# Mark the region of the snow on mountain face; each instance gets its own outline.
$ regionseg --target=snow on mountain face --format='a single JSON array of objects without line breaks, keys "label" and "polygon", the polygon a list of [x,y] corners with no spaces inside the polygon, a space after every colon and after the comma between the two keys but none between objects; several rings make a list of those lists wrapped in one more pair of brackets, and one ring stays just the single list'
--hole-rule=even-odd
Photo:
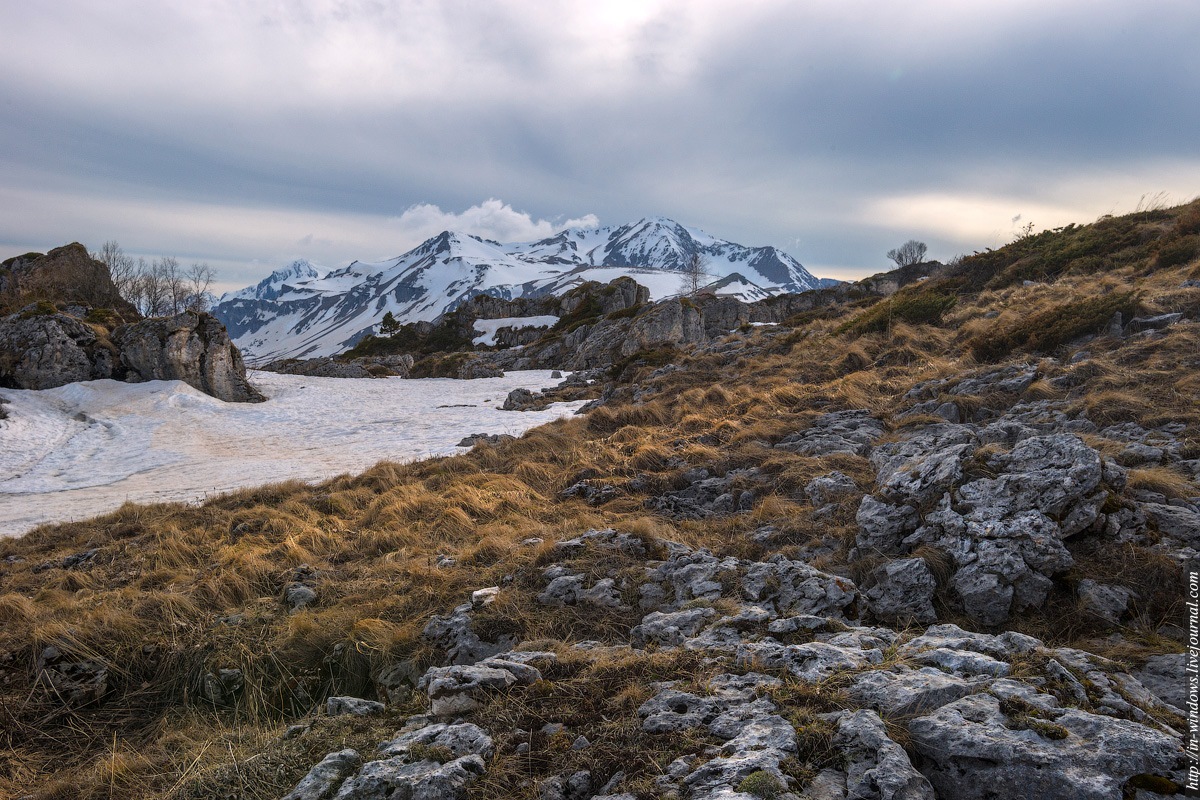
[{"label": "snow on mountain face", "polygon": [[681,270],[699,253],[708,277],[702,282],[714,291],[752,301],[778,293],[806,291],[823,285],[797,261],[774,247],[750,248],[720,239],[660,216],[617,227],[567,229],[552,237],[534,242],[503,244],[447,230],[400,257],[377,263],[356,263],[324,274],[303,259],[278,270],[255,286],[224,295],[212,311],[223,322],[248,363],[263,363],[277,358],[327,356],[344,351],[375,330],[388,311],[400,322],[431,321],[479,293],[505,298],[559,294],[590,279],[606,283],[624,274],[648,287],[654,300],[681,292]]}]

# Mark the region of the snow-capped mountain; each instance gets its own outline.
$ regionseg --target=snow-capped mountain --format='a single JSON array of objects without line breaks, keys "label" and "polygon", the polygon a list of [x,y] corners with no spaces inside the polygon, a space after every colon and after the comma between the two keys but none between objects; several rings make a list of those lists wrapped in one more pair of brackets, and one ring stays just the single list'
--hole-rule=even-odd
[{"label": "snow-capped mountain", "polygon": [[648,287],[654,300],[681,292],[681,272],[695,254],[700,254],[711,290],[753,301],[778,293],[811,290],[829,282],[813,277],[798,261],[774,247],[747,248],[664,218],[650,218],[619,227],[573,228],[536,242],[505,244],[447,230],[401,256],[379,263],[355,262],[340,270],[325,271],[302,259],[276,271],[257,285],[224,295],[213,309],[250,364],[279,358],[325,356],[344,351],[373,331],[389,310],[399,322],[431,321],[475,295],[486,294],[508,299],[561,293],[588,280],[607,282],[625,275]]}]

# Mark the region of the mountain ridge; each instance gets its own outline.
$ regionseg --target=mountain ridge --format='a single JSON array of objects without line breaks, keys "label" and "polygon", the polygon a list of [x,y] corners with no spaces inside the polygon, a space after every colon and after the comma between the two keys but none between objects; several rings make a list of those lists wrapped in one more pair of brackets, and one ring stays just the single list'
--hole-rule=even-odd
[{"label": "mountain ridge", "polygon": [[648,217],[626,225],[566,229],[542,240],[506,244],[455,231],[443,231],[397,257],[377,262],[356,262],[321,274],[317,266],[302,258],[276,271],[254,286],[223,295],[213,309],[248,359],[258,362],[279,358],[325,356],[342,352],[372,333],[388,311],[400,322],[431,321],[476,295],[485,294],[505,299],[558,294],[592,279],[604,283],[626,274],[648,287],[654,300],[678,293],[685,265],[697,255],[705,268],[704,284],[715,284],[716,291],[750,300],[781,293],[805,291],[834,283],[814,277],[796,259],[774,247],[745,247],[663,217]]}]

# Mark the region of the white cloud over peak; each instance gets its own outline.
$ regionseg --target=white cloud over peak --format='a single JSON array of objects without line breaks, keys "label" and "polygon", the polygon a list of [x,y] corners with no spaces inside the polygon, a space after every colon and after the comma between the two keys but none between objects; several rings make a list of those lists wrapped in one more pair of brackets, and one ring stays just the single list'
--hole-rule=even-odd
[{"label": "white cloud over peak", "polygon": [[528,213],[515,210],[511,205],[495,198],[490,198],[461,212],[446,211],[432,203],[420,203],[410,206],[399,216],[389,221],[407,239],[426,239],[445,230],[451,230],[503,242],[531,241],[546,238],[566,228],[585,227],[598,227],[599,221],[596,215],[590,214],[560,222],[554,222],[544,219],[535,219]]}]

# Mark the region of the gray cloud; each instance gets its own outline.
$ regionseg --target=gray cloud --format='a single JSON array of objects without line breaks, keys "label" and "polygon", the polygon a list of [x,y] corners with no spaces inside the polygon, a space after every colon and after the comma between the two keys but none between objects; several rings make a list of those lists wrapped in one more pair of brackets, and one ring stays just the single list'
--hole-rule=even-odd
[{"label": "gray cloud", "polygon": [[662,213],[743,243],[783,246],[819,274],[864,275],[887,266],[882,252],[909,237],[922,238],[942,258],[1011,239],[1015,216],[1043,227],[1131,209],[1141,194],[1164,191],[1180,202],[1200,192],[1199,105],[1200,8],[1188,0],[1142,2],[841,3],[833,4],[690,2],[575,4],[450,2],[162,3],[63,1],[51,9],[16,3],[0,9],[0,26],[9,33],[0,62],[0,256],[78,238],[93,246],[113,237],[135,252],[169,252],[220,264],[226,285],[249,283],[286,258],[304,255],[331,265],[398,254],[429,226],[394,224],[414,206],[437,210],[427,218],[482,226],[479,209],[497,197],[526,231],[594,213],[607,224]]}]

